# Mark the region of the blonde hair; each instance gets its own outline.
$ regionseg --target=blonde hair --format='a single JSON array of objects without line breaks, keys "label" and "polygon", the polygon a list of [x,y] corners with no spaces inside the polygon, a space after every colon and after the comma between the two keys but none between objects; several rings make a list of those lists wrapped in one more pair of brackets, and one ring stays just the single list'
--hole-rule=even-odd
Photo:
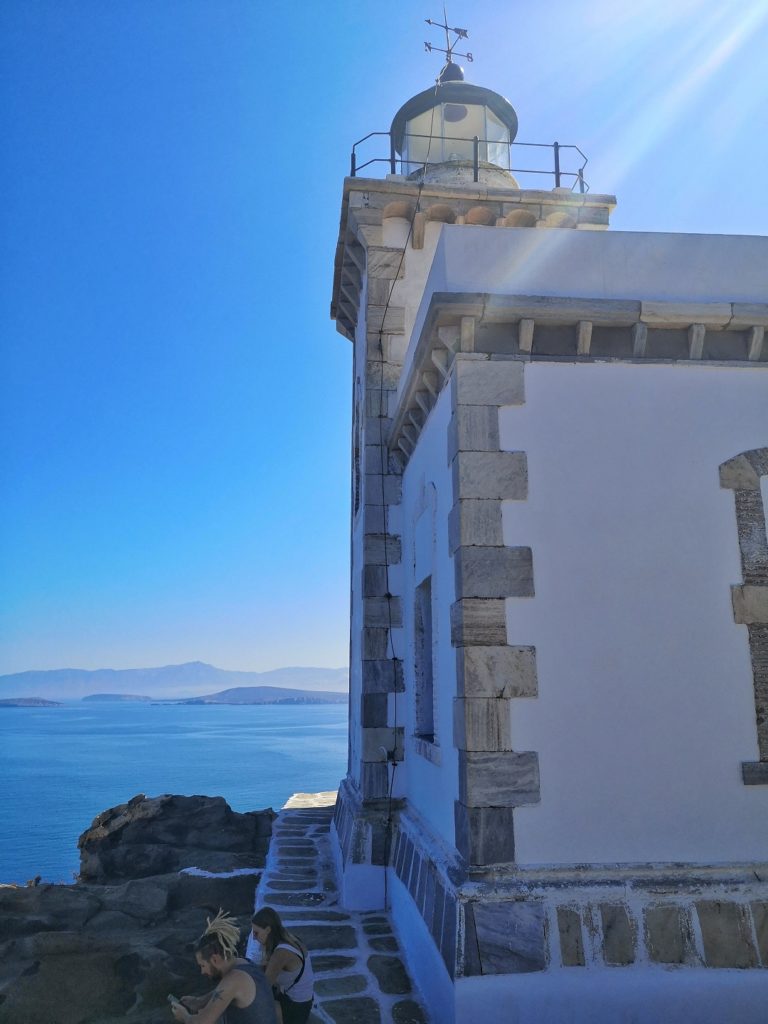
[{"label": "blonde hair", "polygon": [[240,932],[231,916],[220,908],[218,913],[213,919],[207,918],[207,927],[195,945],[195,951],[201,955],[205,960],[210,960],[211,956],[215,954],[222,956],[225,960],[234,959],[237,955],[237,947],[240,940]]}]

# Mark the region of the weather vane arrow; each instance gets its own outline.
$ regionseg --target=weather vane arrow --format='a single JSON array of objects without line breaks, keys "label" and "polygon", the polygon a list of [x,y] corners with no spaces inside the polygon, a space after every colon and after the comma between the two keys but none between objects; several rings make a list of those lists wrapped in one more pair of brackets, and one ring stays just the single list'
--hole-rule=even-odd
[{"label": "weather vane arrow", "polygon": [[[455,52],[455,47],[461,39],[468,39],[468,30],[463,28],[456,27],[452,27],[447,24],[447,16],[444,6],[444,21],[441,23],[429,19],[425,19],[426,23],[431,26],[443,29],[445,33],[446,48],[438,47],[426,40],[424,44],[426,52],[440,52],[446,55],[447,63],[452,63],[453,56],[462,57],[471,63],[473,60],[473,56],[471,52],[459,53]],[[454,38],[451,39],[450,33],[454,33]]]}]

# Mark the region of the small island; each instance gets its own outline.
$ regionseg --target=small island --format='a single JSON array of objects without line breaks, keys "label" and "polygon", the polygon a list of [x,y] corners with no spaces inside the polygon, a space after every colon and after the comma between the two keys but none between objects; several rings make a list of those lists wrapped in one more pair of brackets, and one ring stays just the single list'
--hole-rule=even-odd
[{"label": "small island", "polygon": [[0,707],[61,707],[62,703],[58,702],[36,697],[22,697],[18,698],[12,698],[0,699]]}]

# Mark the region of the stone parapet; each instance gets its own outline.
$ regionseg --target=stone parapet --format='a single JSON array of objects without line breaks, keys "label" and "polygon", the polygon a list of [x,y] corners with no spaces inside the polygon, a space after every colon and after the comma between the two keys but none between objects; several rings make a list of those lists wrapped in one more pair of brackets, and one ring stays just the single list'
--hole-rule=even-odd
[{"label": "stone parapet", "polygon": [[545,972],[554,976],[564,969],[622,968],[634,972],[654,967],[730,969],[768,969],[768,886],[766,865],[708,868],[680,865],[635,865],[624,868],[522,869],[490,872],[486,882],[462,881],[462,871],[421,824],[415,825],[403,811],[396,826],[390,866],[410,894],[452,978],[482,975],[513,975]]},{"label": "stone parapet", "polygon": [[463,960],[457,967],[464,975],[513,974],[546,971],[556,974],[560,969],[608,967],[636,970],[656,966],[768,969],[768,945],[766,941],[766,885],[746,878],[736,885],[731,880],[698,879],[691,877],[677,881],[673,892],[654,891],[651,879],[627,879],[620,885],[607,879],[598,887],[539,884],[533,891],[527,888],[514,898],[484,897],[463,901],[459,928],[464,930]]}]

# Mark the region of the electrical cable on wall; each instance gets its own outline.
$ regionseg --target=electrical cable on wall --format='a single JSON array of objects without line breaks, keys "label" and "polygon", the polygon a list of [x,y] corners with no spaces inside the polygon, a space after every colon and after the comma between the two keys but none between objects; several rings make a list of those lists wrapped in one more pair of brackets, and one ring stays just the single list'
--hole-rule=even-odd
[{"label": "electrical cable on wall", "polygon": [[[384,361],[383,340],[385,323],[395,285],[399,279],[408,246],[411,240],[416,215],[420,208],[420,200],[424,185],[424,176],[428,167],[433,139],[435,105],[433,105],[431,116],[426,157],[423,171],[419,180],[414,208],[410,218],[407,235],[401,251],[396,273],[390,285],[378,334],[378,351],[380,367],[378,395],[378,419],[386,418],[383,411],[384,393]],[[380,423],[379,432],[382,524],[383,530],[383,548],[386,590],[385,596],[387,603],[389,659],[392,663],[393,681],[397,680],[397,662],[392,633],[392,594],[390,589],[388,541],[388,508],[385,498],[385,477],[388,466],[388,455],[384,441],[383,430]],[[392,751],[386,751],[388,768],[391,763],[387,800],[387,819],[385,831],[384,870],[384,908],[389,908],[387,869],[391,852],[393,792],[397,761],[397,749],[398,707],[397,692],[393,688],[393,723],[394,743]],[[437,100],[440,77],[435,80],[435,99]]]}]

